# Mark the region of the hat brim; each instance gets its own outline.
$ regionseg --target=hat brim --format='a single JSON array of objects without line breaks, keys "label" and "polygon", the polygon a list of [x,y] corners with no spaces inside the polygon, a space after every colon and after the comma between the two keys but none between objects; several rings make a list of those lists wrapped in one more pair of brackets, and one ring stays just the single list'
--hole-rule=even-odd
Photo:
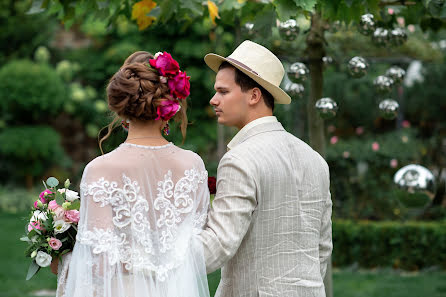
[{"label": "hat brim", "polygon": [[280,104],[290,104],[292,98],[288,94],[279,87],[265,80],[256,74],[229,60],[224,57],[220,56],[216,54],[210,53],[205,56],[204,59],[205,63],[215,72],[217,73],[219,68],[221,64],[225,61],[229,63],[236,68],[258,83],[271,94],[274,98],[275,103]]}]

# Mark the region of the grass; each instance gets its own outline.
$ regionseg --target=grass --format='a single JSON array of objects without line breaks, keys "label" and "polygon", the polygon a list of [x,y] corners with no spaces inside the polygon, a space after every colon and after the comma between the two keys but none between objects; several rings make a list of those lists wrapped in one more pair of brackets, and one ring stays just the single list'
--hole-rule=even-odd
[{"label": "grass", "polygon": [[[373,271],[369,270],[335,269],[333,274],[334,290],[334,296],[339,297],[422,297],[426,296],[433,297],[446,297],[446,271],[438,271],[408,272],[383,269]],[[32,297],[31,292],[44,289],[56,289],[56,278],[46,268],[29,281],[24,281],[29,263],[24,256],[25,243],[18,241],[24,231],[26,213],[13,214],[0,211],[0,237],[2,241],[0,248],[0,297]],[[211,295],[213,297],[220,278],[220,272],[218,271],[208,276]]]}]

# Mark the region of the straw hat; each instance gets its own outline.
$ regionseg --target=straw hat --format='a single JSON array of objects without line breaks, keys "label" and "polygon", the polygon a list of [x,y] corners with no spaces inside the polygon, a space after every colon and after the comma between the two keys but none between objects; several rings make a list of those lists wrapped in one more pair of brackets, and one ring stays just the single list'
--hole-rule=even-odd
[{"label": "straw hat", "polygon": [[208,54],[204,57],[205,62],[214,72],[218,72],[218,69],[222,62],[226,61],[247,75],[268,91],[274,97],[275,103],[282,104],[289,104],[291,100],[290,96],[279,87],[285,72],[282,64],[278,58],[270,51],[266,48],[258,44],[248,40],[246,40],[237,47],[231,55],[226,58],[212,53]]}]

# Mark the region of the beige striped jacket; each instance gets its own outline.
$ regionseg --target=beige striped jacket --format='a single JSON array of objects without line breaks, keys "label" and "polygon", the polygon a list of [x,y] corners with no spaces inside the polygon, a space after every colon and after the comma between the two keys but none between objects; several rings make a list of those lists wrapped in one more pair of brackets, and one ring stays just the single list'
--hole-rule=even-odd
[{"label": "beige striped jacket", "polygon": [[275,117],[264,117],[251,122],[240,131],[228,146],[230,150],[223,156],[218,167],[217,180],[217,192],[208,216],[208,221],[203,232],[199,236],[203,243],[207,272],[211,273],[222,266],[222,277],[215,297],[325,297],[323,280],[332,247],[331,209],[332,205],[329,187],[329,169],[323,158],[308,145],[285,130]]}]

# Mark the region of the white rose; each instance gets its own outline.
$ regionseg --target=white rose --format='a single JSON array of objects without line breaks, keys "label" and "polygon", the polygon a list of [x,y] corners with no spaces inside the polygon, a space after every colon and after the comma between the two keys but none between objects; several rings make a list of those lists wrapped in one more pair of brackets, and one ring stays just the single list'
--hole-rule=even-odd
[{"label": "white rose", "polygon": [[30,222],[34,222],[38,221],[43,222],[47,220],[48,218],[47,214],[44,212],[39,210],[35,210],[30,220]]},{"label": "white rose", "polygon": [[38,266],[39,265],[41,267],[48,267],[51,263],[52,259],[51,255],[48,254],[44,252],[40,251],[38,251],[35,260]]},{"label": "white rose", "polygon": [[158,52],[154,55],[154,59],[157,59],[159,55],[160,55],[164,54],[162,52]]},{"label": "white rose", "polygon": [[66,231],[70,228],[71,225],[63,220],[58,220],[54,222],[54,230],[55,234],[62,233]]},{"label": "white rose", "polygon": [[72,202],[77,199],[79,199],[79,195],[78,192],[73,191],[68,189],[67,188],[65,192],[66,196],[66,200],[70,201],[71,202]]}]

